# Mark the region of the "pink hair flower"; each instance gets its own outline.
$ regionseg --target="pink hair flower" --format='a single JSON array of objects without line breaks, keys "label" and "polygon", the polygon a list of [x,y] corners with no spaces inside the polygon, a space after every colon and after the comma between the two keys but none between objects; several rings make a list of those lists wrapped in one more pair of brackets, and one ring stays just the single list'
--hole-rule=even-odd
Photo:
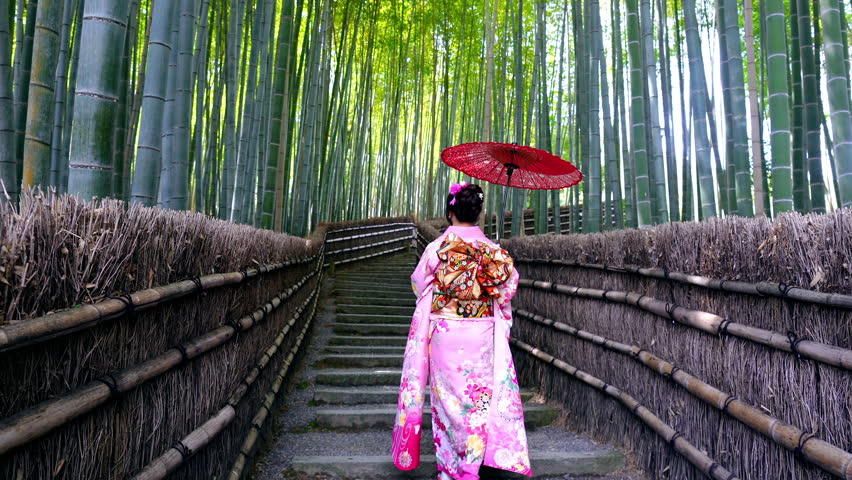
[{"label": "pink hair flower", "polygon": [[456,183],[452,184],[449,190],[449,194],[455,195],[468,185],[467,182],[462,182],[460,183]]}]

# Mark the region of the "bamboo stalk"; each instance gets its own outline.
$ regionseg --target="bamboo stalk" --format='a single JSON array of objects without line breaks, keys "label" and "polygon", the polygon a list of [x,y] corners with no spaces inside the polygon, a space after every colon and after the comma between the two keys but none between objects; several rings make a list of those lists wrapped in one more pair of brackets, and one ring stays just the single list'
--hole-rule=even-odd
[{"label": "bamboo stalk", "polygon": [[679,272],[672,272],[658,268],[648,268],[631,265],[626,265],[619,267],[602,264],[589,264],[570,260],[550,259],[515,259],[515,263],[522,264],[555,265],[585,268],[622,273],[630,273],[652,278],[672,280],[677,282],[716,290],[733,292],[757,296],[770,296],[832,307],[852,309],[852,295],[833,293],[820,292],[776,282],[762,282],[754,283],[715,279],[707,277]]},{"label": "bamboo stalk", "polygon": [[521,287],[538,289],[566,295],[632,305],[662,317],[713,335],[726,334],[757,343],[779,350],[793,353],[819,362],[852,371],[852,350],[825,344],[798,337],[793,333],[784,334],[737,323],[712,313],[689,309],[675,303],[666,302],[639,293],[585,288],[527,279],[521,279],[519,283]]},{"label": "bamboo stalk", "polygon": [[184,297],[190,294],[228,285],[234,285],[259,275],[277,271],[287,267],[311,262],[316,259],[316,255],[305,259],[300,259],[248,269],[243,272],[235,272],[208,275],[198,278],[200,285],[193,280],[185,280],[166,285],[138,291],[121,298],[110,298],[94,304],[86,304],[76,308],[48,314],[21,322],[0,327],[0,352],[12,350],[23,346],[37,343],[83,329],[90,328],[104,321],[119,318],[132,311],[143,310]]},{"label": "bamboo stalk", "polygon": [[227,342],[239,332],[253,327],[299,290],[312,278],[321,271],[321,261],[314,270],[256,310],[227,325],[220,326],[168,350],[161,354],[131,367],[108,374],[60,397],[43,402],[0,420],[0,456],[12,449],[42,436],[55,428],[65,424],[97,407],[119,393],[130,391],[146,381],[159,376],[177,366]]},{"label": "bamboo stalk", "polygon": [[708,477],[719,480],[734,480],[739,478],[700,450],[672,427],[665,423],[649,409],[625,392],[541,350],[515,338],[510,338],[510,344],[526,352],[545,363],[549,364],[586,384],[599,390],[620,402],[656,433],[670,444],[674,450],[683,456],[698,469]]},{"label": "bamboo stalk", "polygon": [[619,343],[560,322],[523,310],[517,310],[514,314],[611,350],[631,357],[656,373],[671,379],[691,394],[743,423],[791,451],[801,451],[805,459],[823,469],[848,480],[852,477],[852,454],[815,437],[811,434],[771,416],[729,394],[722,391],[668,362],[637,346]]},{"label": "bamboo stalk", "polygon": [[[282,329],[273,344],[269,347],[235,390],[226,404],[209,419],[145,466],[133,480],[152,480],[165,478],[186,461],[188,457],[202,449],[236,418],[235,407],[243,400],[245,394],[252,385],[283,343],[284,338],[309,304],[313,302],[312,311],[289,353],[284,359],[273,383],[272,390],[267,396],[253,420],[249,435],[257,436],[258,426],[262,426],[289,369],[311,324],[316,308],[316,299],[318,290],[314,290],[310,297],[299,307],[290,320]],[[273,393],[272,402],[268,396]],[[245,450],[241,449],[240,458]]]}]

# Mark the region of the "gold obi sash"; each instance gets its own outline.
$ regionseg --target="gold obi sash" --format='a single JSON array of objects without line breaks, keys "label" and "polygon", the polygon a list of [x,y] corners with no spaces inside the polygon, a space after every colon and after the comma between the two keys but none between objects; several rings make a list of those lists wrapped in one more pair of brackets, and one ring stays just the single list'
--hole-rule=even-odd
[{"label": "gold obi sash", "polygon": [[504,283],[514,271],[513,260],[504,249],[493,248],[482,242],[467,243],[452,232],[445,239],[437,253],[441,263],[435,278],[431,311],[442,316],[471,318],[488,317],[493,316],[493,304],[492,297],[498,294],[498,287]]}]

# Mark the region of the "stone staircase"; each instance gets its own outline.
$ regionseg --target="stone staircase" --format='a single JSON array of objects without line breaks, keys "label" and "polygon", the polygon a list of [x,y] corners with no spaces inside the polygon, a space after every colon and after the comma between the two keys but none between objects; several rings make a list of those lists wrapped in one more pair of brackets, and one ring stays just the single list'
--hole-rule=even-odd
[{"label": "stone staircase", "polygon": [[[389,453],[404,349],[414,305],[409,276],[415,264],[411,254],[395,256],[337,272],[325,286],[332,294],[324,300],[324,308],[318,317],[305,368],[295,382],[298,386],[288,397],[288,403],[279,420],[280,433],[266,459],[261,461],[256,479],[344,479],[436,478],[436,468],[431,434],[427,431],[423,438],[421,467],[411,472],[402,472],[394,468]],[[536,402],[532,391],[523,391],[531,459],[536,478],[573,479],[579,476],[605,476],[624,468],[625,456],[607,446],[597,444],[587,438],[550,425],[560,414],[557,408]],[[483,468],[483,478],[525,478]],[[428,404],[423,427],[430,425]]]}]

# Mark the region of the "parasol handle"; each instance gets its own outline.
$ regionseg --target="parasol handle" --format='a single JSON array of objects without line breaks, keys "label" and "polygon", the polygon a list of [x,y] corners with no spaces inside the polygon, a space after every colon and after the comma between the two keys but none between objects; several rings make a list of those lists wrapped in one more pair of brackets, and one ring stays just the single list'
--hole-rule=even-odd
[{"label": "parasol handle", "polygon": [[505,227],[505,210],[509,191],[511,186],[511,181],[514,170],[518,167],[515,164],[511,163],[510,164],[506,164],[507,168],[507,184],[504,189],[500,213],[500,220],[499,225],[497,230],[496,239],[497,243],[499,244],[502,233]]}]

